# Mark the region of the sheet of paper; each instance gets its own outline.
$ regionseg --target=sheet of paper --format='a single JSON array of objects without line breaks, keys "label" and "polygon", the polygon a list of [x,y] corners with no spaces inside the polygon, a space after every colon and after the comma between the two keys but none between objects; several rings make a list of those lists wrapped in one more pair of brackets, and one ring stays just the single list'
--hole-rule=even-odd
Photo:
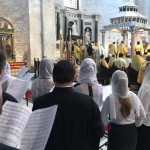
[{"label": "sheet of paper", "polygon": [[21,79],[27,81],[29,82],[34,75],[36,73],[29,73],[29,72],[25,75],[23,75],[25,76]]},{"label": "sheet of paper", "polygon": [[56,113],[57,109],[57,105],[54,106],[34,111],[30,117],[30,118],[24,131],[22,135],[21,146],[20,145],[21,150],[44,150],[45,147],[49,136],[52,128]]},{"label": "sheet of paper", "polygon": [[21,104],[8,101],[6,101],[3,107],[2,114],[1,116],[0,114],[0,143],[2,143],[10,146],[16,148],[19,143],[19,142],[21,138],[22,133],[25,127],[32,112],[31,109],[26,106]]},{"label": "sheet of paper", "polygon": [[23,80],[19,79],[16,79],[12,81],[9,85],[6,91],[6,93],[8,93],[14,97],[19,103],[23,98],[23,97],[25,94],[28,88],[29,82],[27,82]]},{"label": "sheet of paper", "polygon": [[28,67],[24,66],[23,65],[18,73],[17,78],[21,78],[19,79],[23,78],[23,77],[29,69]]},{"label": "sheet of paper", "polygon": [[103,86],[103,100],[104,102],[107,97],[108,96],[112,93],[111,85],[105,85],[107,86]]}]

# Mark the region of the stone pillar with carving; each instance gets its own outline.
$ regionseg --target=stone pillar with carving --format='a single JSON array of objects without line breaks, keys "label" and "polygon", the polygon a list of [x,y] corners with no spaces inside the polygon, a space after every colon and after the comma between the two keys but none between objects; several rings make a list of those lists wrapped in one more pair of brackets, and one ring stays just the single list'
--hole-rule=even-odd
[{"label": "stone pillar with carving", "polygon": [[134,50],[135,42],[135,25],[131,25],[130,27],[131,37],[131,58],[134,54]]},{"label": "stone pillar with carving", "polygon": [[100,31],[102,34],[102,45],[105,50],[105,30],[100,30]]}]

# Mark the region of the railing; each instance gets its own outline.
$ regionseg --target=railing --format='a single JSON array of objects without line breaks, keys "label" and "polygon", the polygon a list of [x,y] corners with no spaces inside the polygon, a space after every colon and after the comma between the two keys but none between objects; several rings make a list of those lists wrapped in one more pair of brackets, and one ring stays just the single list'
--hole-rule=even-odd
[{"label": "railing", "polygon": [[20,71],[21,67],[23,66],[27,66],[27,63],[25,62],[8,62],[10,63],[11,75],[13,76],[17,76],[19,71]]}]

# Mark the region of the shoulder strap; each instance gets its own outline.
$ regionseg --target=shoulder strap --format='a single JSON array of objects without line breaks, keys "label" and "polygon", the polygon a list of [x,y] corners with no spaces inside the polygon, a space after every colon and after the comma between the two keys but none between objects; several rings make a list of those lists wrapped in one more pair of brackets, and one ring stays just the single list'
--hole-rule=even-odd
[{"label": "shoulder strap", "polygon": [[93,98],[93,93],[92,86],[89,86],[88,84],[89,96]]}]

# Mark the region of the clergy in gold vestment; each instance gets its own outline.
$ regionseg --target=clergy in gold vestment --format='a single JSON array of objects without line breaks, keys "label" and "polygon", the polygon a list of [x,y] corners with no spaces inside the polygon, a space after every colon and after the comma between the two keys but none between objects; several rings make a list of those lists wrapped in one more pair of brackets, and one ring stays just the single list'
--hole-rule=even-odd
[{"label": "clergy in gold vestment", "polygon": [[119,57],[119,53],[123,53],[125,55],[127,53],[127,49],[126,46],[123,41],[119,44],[118,48],[117,57],[118,58]]},{"label": "clergy in gold vestment", "polygon": [[140,55],[140,51],[138,51],[137,50],[136,55],[133,56],[131,62],[131,67],[137,71],[141,70],[140,69],[144,70],[146,66],[146,62],[148,62],[141,56]]},{"label": "clergy in gold vestment", "polygon": [[81,62],[81,50],[76,44],[74,47],[74,52],[75,56],[78,60],[78,64],[82,63]]},{"label": "clergy in gold vestment", "polygon": [[109,68],[109,67],[105,59],[103,54],[102,55],[101,53],[100,58],[98,66],[99,65],[101,64],[107,68]]},{"label": "clergy in gold vestment", "polygon": [[110,57],[108,63],[109,67],[113,67],[112,66],[114,63],[116,59],[114,54],[111,56]]},{"label": "clergy in gold vestment", "polygon": [[144,53],[143,46],[139,44],[141,43],[138,41],[137,44],[134,49],[134,53],[136,54],[136,51],[140,51],[141,55],[145,54]]},{"label": "clergy in gold vestment", "polygon": [[81,53],[81,62],[86,58],[87,54],[87,48],[84,42],[80,47]]},{"label": "clergy in gold vestment", "polygon": [[98,61],[100,55],[99,48],[97,44],[98,43],[94,43],[92,46],[93,52],[93,56],[94,60],[96,63],[97,65]]},{"label": "clergy in gold vestment", "polygon": [[109,45],[109,49],[108,54],[116,54],[117,52],[117,48],[115,44],[115,42],[113,42],[113,43]]}]

